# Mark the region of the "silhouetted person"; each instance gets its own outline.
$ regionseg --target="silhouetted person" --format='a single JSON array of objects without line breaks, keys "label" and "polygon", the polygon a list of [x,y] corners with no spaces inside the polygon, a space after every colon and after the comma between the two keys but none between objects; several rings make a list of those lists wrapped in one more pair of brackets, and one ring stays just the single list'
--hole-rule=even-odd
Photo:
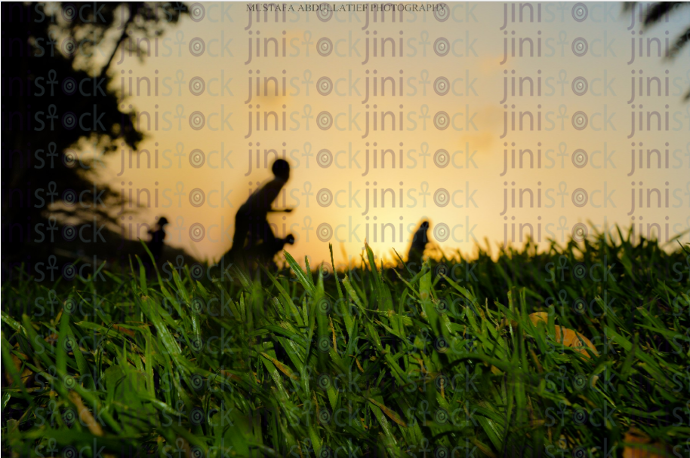
[{"label": "silhouetted person", "polygon": [[156,263],[160,260],[162,253],[164,245],[164,240],[166,236],[164,229],[165,226],[169,224],[167,218],[161,216],[155,226],[155,230],[149,230],[148,233],[152,236],[147,244],[149,250],[153,256]]},{"label": "silhouetted person", "polygon": [[419,228],[414,235],[408,253],[408,263],[414,263],[420,266],[422,258],[428,239],[427,232],[429,228],[429,224],[427,221],[423,221]]},{"label": "silhouetted person", "polygon": [[275,178],[253,193],[239,209],[235,217],[235,230],[232,247],[225,256],[231,261],[238,261],[246,256],[246,252],[261,240],[268,247],[276,247],[276,238],[267,220],[267,212],[290,212],[292,209],[280,210],[275,210],[270,207],[290,177],[290,168],[288,162],[282,159],[277,159],[271,167]]}]

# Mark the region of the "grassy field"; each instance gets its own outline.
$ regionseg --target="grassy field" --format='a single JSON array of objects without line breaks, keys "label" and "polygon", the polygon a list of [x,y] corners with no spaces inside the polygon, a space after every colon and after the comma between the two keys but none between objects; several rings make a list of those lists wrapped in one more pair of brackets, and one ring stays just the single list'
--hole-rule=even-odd
[{"label": "grassy field", "polygon": [[497,261],[481,250],[475,259],[434,259],[418,270],[377,266],[370,250],[364,251],[361,266],[344,271],[303,269],[287,252],[282,271],[250,274],[231,269],[210,279],[200,266],[146,277],[135,258],[129,275],[103,272],[100,278],[39,284],[27,277],[2,285],[2,456],[86,458],[156,455],[166,458],[252,456],[309,457],[575,457],[631,457],[626,444],[655,448],[658,455],[690,457],[690,252],[680,246],[670,254],[651,242],[610,241],[597,236],[538,254],[534,246],[499,253]]}]

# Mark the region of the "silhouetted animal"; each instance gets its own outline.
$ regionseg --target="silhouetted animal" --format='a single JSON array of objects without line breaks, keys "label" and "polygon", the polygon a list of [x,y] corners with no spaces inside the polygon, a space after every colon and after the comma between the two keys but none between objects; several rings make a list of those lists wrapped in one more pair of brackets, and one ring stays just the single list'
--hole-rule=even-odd
[{"label": "silhouetted animal", "polygon": [[420,266],[422,258],[428,239],[427,232],[429,228],[429,224],[427,221],[423,221],[419,228],[416,232],[411,243],[408,253],[407,263],[414,263]]}]

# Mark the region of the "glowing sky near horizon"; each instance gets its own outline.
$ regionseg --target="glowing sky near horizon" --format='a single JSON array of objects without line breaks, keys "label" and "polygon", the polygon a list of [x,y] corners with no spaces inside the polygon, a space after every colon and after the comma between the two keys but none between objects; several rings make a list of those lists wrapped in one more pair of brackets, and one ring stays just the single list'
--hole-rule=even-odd
[{"label": "glowing sky near horizon", "polygon": [[[298,242],[288,250],[297,257],[310,256],[313,263],[329,260],[328,241],[321,241],[316,230],[323,222],[331,225],[335,259],[342,261],[341,251],[358,258],[366,238],[376,253],[390,257],[392,248],[405,253],[412,231],[423,218],[431,221],[431,240],[442,249],[471,255],[477,243],[521,245],[529,223],[544,248],[548,237],[564,243],[577,223],[630,226],[631,222],[660,227],[662,241],[690,228],[690,106],[681,99],[690,86],[690,67],[685,49],[673,62],[657,55],[655,40],[647,57],[647,39],[672,42],[689,21],[686,13],[640,34],[640,26],[615,3],[585,3],[586,13],[574,10],[575,3],[531,3],[535,21],[528,22],[529,9],[512,3],[448,3],[448,16],[420,13],[384,14],[384,22],[362,12],[332,14],[329,18],[299,11],[276,15],[248,15],[245,3],[221,4],[202,3],[204,16],[198,23],[187,16],[151,45],[151,55],[141,62],[134,56],[118,54],[110,70],[115,77],[113,86],[128,92],[122,106],[137,110],[145,137],[139,148],[149,152],[152,166],[148,167],[146,153],[130,160],[128,151],[109,156],[99,178],[126,192],[148,189],[152,202],[124,224],[151,223],[160,215],[171,220],[167,241],[202,259],[217,260],[231,245],[235,211],[258,184],[270,179],[270,159],[264,164],[265,150],[285,151],[293,172],[277,208],[294,208],[293,213],[270,215],[280,237],[293,232]],[[204,126],[196,131],[190,124],[190,114],[198,111],[204,114]],[[196,169],[190,162],[190,153],[197,148],[204,153],[204,164]],[[204,40],[203,54],[196,58],[188,46],[196,37]],[[204,80],[204,92],[195,97],[189,83],[195,76]],[[316,123],[321,112],[330,112],[333,125],[323,130]],[[316,84],[323,77],[331,78],[331,93],[322,96]],[[188,194],[196,188],[203,190],[204,205],[194,206]],[[204,227],[204,237],[195,242],[188,229],[195,223]],[[317,194],[327,188],[333,199],[328,206],[319,205]],[[519,150],[532,150],[534,165],[530,168],[527,154],[521,169]],[[325,168],[317,162],[326,148],[334,160]],[[264,78],[275,78],[280,85],[277,97],[271,82],[264,96]],[[637,155],[632,173],[631,150],[643,149],[642,169]],[[647,168],[647,149],[659,149],[662,167],[656,167],[657,156],[653,152]],[[326,37],[332,42],[329,56],[318,52]],[[587,88],[581,96],[572,81],[585,79]],[[585,190],[574,198],[587,198],[581,207],[572,198],[576,189]],[[579,131],[585,118],[573,119],[575,112],[585,113],[586,126]],[[513,147],[518,152],[516,168],[511,168]],[[261,94],[256,96],[256,76],[260,78]],[[433,124],[437,122],[451,122],[444,130]],[[384,163],[381,167],[381,150],[388,150]],[[657,115],[658,111],[663,130],[656,129]],[[444,224],[448,233],[433,232]],[[529,96],[529,76],[535,91]],[[530,39],[535,56],[528,56]],[[631,136],[633,115],[637,129]],[[510,92],[504,101],[504,83]],[[504,172],[506,150],[509,170]],[[514,42],[518,56],[511,56]],[[385,208],[380,205],[384,188]],[[644,47],[639,57],[639,38]]]}]

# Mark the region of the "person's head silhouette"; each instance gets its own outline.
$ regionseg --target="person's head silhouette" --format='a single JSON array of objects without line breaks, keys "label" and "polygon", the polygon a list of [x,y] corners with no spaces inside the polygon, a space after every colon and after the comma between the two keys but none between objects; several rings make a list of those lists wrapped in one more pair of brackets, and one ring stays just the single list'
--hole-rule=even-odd
[{"label": "person's head silhouette", "polygon": [[272,171],[274,175],[278,178],[282,179],[284,181],[288,181],[290,173],[290,169],[289,165],[287,161],[282,159],[277,159],[272,166]]}]

